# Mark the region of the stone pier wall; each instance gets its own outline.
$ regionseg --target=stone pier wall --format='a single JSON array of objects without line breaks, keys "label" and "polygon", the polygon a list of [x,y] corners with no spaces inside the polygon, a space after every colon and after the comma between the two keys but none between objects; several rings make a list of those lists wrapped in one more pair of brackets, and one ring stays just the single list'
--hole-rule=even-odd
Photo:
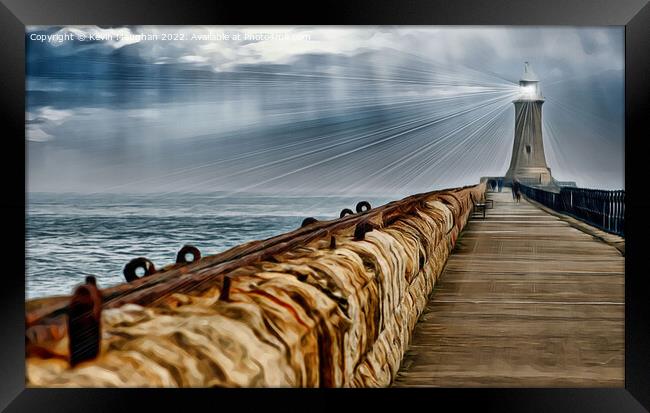
[{"label": "stone pier wall", "polygon": [[[187,277],[197,281],[189,287],[173,290],[150,302],[143,299],[108,300],[101,314],[102,335],[100,356],[71,368],[67,360],[67,337],[64,327],[59,326],[60,334],[51,333],[57,326],[46,327],[47,321],[34,322],[28,333],[30,348],[40,348],[27,354],[27,384],[32,387],[201,387],[214,386],[237,387],[368,387],[387,386],[396,374],[417,320],[472,209],[472,200],[481,198],[486,188],[482,185],[416,195],[361,214],[340,219],[336,224],[316,223],[317,235],[304,243],[275,245],[258,259],[234,260],[227,274],[231,280],[229,300],[220,299],[224,276],[216,271],[217,266],[197,265],[195,271],[175,276],[177,280]],[[170,283],[163,274],[151,276],[150,284],[159,276],[158,290]],[[125,297],[144,297],[142,286]],[[116,288],[101,291],[105,298],[115,294]]]}]

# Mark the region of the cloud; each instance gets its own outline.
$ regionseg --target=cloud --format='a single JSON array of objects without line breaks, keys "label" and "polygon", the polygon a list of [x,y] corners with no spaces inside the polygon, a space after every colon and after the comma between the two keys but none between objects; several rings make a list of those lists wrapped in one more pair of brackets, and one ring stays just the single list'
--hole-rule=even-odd
[{"label": "cloud", "polygon": [[160,112],[155,109],[135,109],[131,110],[126,110],[126,116],[133,118],[156,119],[160,117]]},{"label": "cloud", "polygon": [[[91,35],[102,40],[66,43],[65,53],[72,53],[94,47],[109,52],[129,46],[129,51],[149,63],[162,65],[175,64],[199,68],[210,67],[214,72],[233,71],[240,65],[263,64],[287,64],[299,56],[309,54],[324,54],[353,56],[367,50],[392,49],[416,55],[441,64],[485,68],[501,72],[508,67],[529,59],[541,73],[556,68],[569,76],[590,67],[622,70],[623,33],[621,28],[591,28],[483,27],[461,26],[432,27],[384,26],[351,27],[295,26],[250,27],[227,26],[145,26],[110,28],[102,28],[95,26],[70,26],[47,29],[56,34]],[[170,33],[178,34],[183,40],[163,40],[163,36]]]},{"label": "cloud", "polygon": [[92,130],[97,130],[98,126],[92,121],[90,125],[87,120],[107,120],[112,123],[129,118],[141,120],[155,120],[161,118],[161,110],[152,108],[140,109],[115,109],[100,107],[79,107],[72,110],[55,109],[49,106],[43,106],[26,113],[26,140],[37,142],[45,142],[53,140],[58,136],[68,136],[71,132],[75,134],[82,129],[82,124],[86,124],[91,129],[86,131],[90,135]]},{"label": "cloud", "polygon": [[41,128],[35,127],[32,125],[27,125],[26,132],[26,140],[36,142],[43,142],[48,141],[53,139],[53,136],[43,131]]},{"label": "cloud", "polygon": [[61,125],[69,118],[73,116],[73,112],[69,110],[58,110],[48,106],[38,108],[33,112],[26,112],[26,140],[36,142],[45,142],[54,139],[54,136],[44,131],[43,129],[51,129]]},{"label": "cloud", "polygon": [[65,27],[55,32],[50,44],[55,47],[64,44],[59,39],[66,35],[72,35],[74,39],[80,39],[80,42],[98,42],[113,49],[117,49],[140,42],[142,39],[134,33],[128,28],[101,28],[97,26],[74,26],[72,27]]},{"label": "cloud", "polygon": [[[179,152],[191,154],[193,162],[209,162],[226,150],[272,147],[274,138],[283,143],[291,138],[289,133],[271,135],[266,132],[276,126],[282,131],[297,127],[288,121],[339,112],[347,103],[379,101],[388,105],[397,97],[404,102],[426,99],[432,112],[442,110],[447,97],[480,98],[494,89],[505,91],[520,79],[524,61],[529,60],[542,81],[542,89],[549,100],[545,107],[545,117],[556,129],[557,153],[566,153],[572,164],[584,164],[586,173],[593,167],[596,152],[619,154],[618,149],[608,147],[589,152],[582,149],[598,131],[615,142],[623,142],[621,117],[622,105],[609,91],[623,90],[624,35],[622,28],[536,27],[239,27],[167,27],[147,26],[98,30],[123,33],[160,35],[171,31],[185,36],[185,41],[134,40],[128,43],[110,40],[67,44],[65,53],[79,53],[76,60],[63,58],[62,47],[31,47],[34,71],[29,73],[28,85],[33,84],[30,104],[45,107],[28,107],[26,131],[28,141],[45,142],[56,138],[56,145],[35,145],[43,154],[59,147],[79,148],[110,165],[127,164],[138,145],[148,148],[142,154],[160,153],[172,160]],[[595,122],[558,122],[560,116],[575,119],[585,112],[621,128],[603,132]],[[224,139],[217,142],[211,136],[248,137],[240,144]],[[170,166],[156,161],[150,164],[164,172]],[[53,33],[80,28],[48,28]],[[512,140],[512,131],[498,134]],[[259,137],[254,134],[258,127],[266,129]],[[554,137],[545,132],[545,143]],[[344,119],[356,117],[353,110]],[[381,113],[391,113],[381,105]],[[468,167],[459,163],[457,171]],[[512,109],[507,114],[514,121]],[[558,107],[563,102],[568,109]]]},{"label": "cloud", "polygon": [[181,57],[180,57],[179,61],[183,63],[206,63],[208,60],[208,58],[204,56],[190,55],[186,55]]},{"label": "cloud", "polygon": [[58,110],[48,106],[39,108],[35,119],[43,119],[54,124],[59,125],[63,123],[69,117],[73,116],[73,112],[69,110]]},{"label": "cloud", "polygon": [[60,125],[63,123],[75,113],[70,110],[58,110],[48,106],[36,108],[35,112],[26,112],[26,119],[27,123],[35,124],[35,123],[51,125]]}]

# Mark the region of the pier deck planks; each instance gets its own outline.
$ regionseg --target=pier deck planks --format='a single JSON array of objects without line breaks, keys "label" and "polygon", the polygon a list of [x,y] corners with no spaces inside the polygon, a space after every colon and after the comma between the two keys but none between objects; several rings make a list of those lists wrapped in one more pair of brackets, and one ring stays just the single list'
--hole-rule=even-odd
[{"label": "pier deck planks", "polygon": [[624,258],[617,249],[522,200],[521,204],[515,204],[509,192],[487,194],[494,202],[494,209],[487,209],[487,219],[472,219],[459,239],[414,331],[412,341],[393,384],[397,387],[423,386],[444,387],[624,387]]}]

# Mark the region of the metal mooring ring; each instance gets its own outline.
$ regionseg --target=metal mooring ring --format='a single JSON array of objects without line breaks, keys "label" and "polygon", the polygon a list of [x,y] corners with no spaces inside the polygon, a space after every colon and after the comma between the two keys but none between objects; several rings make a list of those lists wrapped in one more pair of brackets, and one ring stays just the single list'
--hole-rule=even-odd
[{"label": "metal mooring ring", "polygon": [[369,211],[371,208],[371,206],[369,202],[365,201],[360,201],[356,206],[356,210],[358,213],[365,212]]},{"label": "metal mooring ring", "polygon": [[130,260],[124,268],[123,273],[128,283],[136,280],[140,278],[136,273],[137,268],[144,268],[144,273],[143,277],[148,276],[156,272],[155,266],[151,261],[144,257],[140,257]]},{"label": "metal mooring ring", "polygon": [[301,228],[315,223],[319,221],[318,220],[312,217],[307,217],[309,218],[306,218],[302,221]]},{"label": "metal mooring ring", "polygon": [[351,209],[347,208],[344,208],[340,213],[340,218],[342,218],[346,216],[347,215],[354,215],[354,213]]},{"label": "metal mooring ring", "polygon": [[[176,263],[180,264],[183,263],[190,263],[195,262],[201,259],[201,254],[198,248],[194,246],[190,245],[185,245],[178,251],[176,259]],[[188,254],[192,255],[192,260],[188,261],[186,257]]]}]

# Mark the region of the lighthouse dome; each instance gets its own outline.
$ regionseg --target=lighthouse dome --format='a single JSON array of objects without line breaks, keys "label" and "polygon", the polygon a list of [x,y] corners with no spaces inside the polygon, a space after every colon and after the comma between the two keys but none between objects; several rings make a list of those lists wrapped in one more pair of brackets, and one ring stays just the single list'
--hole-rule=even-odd
[{"label": "lighthouse dome", "polygon": [[518,99],[523,100],[543,100],[543,97],[541,91],[539,79],[533,71],[531,66],[529,62],[525,62],[524,67],[524,71],[521,78],[519,82],[519,94]]},{"label": "lighthouse dome", "polygon": [[525,62],[524,65],[524,71],[520,80],[526,82],[537,82],[540,80],[539,79],[532,69],[532,66],[528,63],[530,62]]}]

